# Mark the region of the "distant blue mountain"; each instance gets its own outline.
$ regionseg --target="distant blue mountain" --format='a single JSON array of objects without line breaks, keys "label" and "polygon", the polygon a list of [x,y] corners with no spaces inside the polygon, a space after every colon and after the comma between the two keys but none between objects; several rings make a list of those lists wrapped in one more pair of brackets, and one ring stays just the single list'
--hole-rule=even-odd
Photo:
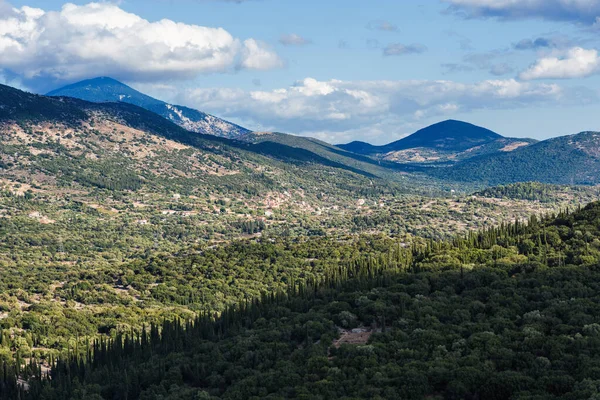
[{"label": "distant blue mountain", "polygon": [[503,138],[502,136],[488,129],[464,122],[453,120],[447,120],[424,128],[400,140],[381,146],[376,146],[363,142],[353,142],[337,146],[346,150],[361,154],[369,154],[386,153],[415,148],[425,148],[436,149],[446,151],[463,151],[476,146],[486,144]]},{"label": "distant blue mountain", "polygon": [[112,102],[123,102],[139,106],[157,114],[190,131],[205,134],[229,138],[236,138],[251,132],[240,126],[194,109],[177,105],[173,105],[151,97],[140,92],[114,79],[107,77],[100,77],[75,83],[52,91],[46,95],[50,96],[71,97],[97,103]]},{"label": "distant blue mountain", "polygon": [[347,151],[380,159],[402,163],[423,163],[427,164],[452,163],[486,154],[492,154],[510,152],[537,142],[536,140],[504,137],[488,129],[464,122],[453,120],[446,120],[424,128],[404,138],[382,146],[376,146],[368,143],[357,141],[337,146]]},{"label": "distant blue mountain", "polygon": [[395,151],[419,147],[423,147],[436,148],[441,150],[460,151],[491,142],[503,138],[502,136],[488,129],[465,122],[454,120],[447,120],[424,128],[407,137],[384,146],[387,151]]}]

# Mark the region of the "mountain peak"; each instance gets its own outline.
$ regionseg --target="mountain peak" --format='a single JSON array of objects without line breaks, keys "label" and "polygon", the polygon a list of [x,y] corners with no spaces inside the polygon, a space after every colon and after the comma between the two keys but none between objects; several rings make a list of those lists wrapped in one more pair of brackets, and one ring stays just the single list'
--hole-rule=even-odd
[{"label": "mountain peak", "polygon": [[191,108],[170,104],[144,94],[119,81],[109,77],[98,77],[77,82],[59,89],[49,92],[47,96],[71,97],[97,103],[114,102],[122,102],[132,104],[149,110],[192,132],[207,134],[223,137],[234,138],[245,134],[251,131],[237,125]]},{"label": "mountain peak", "polygon": [[76,84],[113,84],[125,86],[128,86],[123,83],[113,78],[105,76],[101,76],[103,77],[98,77],[85,80],[75,83]]},{"label": "mountain peak", "polygon": [[461,121],[449,119],[432,125],[422,129],[407,137],[396,142],[405,146],[418,147],[425,147],[445,149],[452,149],[467,148],[502,138],[502,136],[488,129],[469,123]]},{"label": "mountain peak", "polygon": [[[517,140],[504,137],[488,129],[466,122],[452,119],[448,119],[426,127],[404,138],[382,146],[375,146],[362,142],[354,142],[338,146],[350,152],[367,155],[377,155],[396,160],[399,152],[413,151],[411,158],[423,159],[423,154],[429,154],[435,160],[445,159],[448,155],[456,155],[451,159],[455,160],[459,153],[469,152],[466,156],[476,155],[481,151],[494,151],[504,148],[508,144]],[[523,139],[518,142],[519,146],[532,142],[528,139]],[[403,153],[401,159],[407,155]]]},{"label": "mountain peak", "polygon": [[77,90],[86,88],[89,89],[97,89],[103,87],[110,86],[126,88],[133,90],[130,87],[119,81],[110,77],[98,77],[94,78],[88,79],[73,83],[58,89],[52,91],[46,94],[48,96],[55,96],[72,97],[76,96],[71,96],[65,95],[65,92],[72,92]]},{"label": "mountain peak", "polygon": [[424,128],[402,139],[380,147],[381,152],[386,152],[397,151],[415,148],[425,148],[450,151],[461,151],[498,140],[504,137],[488,129],[469,123],[456,120],[451,119],[439,122]]}]

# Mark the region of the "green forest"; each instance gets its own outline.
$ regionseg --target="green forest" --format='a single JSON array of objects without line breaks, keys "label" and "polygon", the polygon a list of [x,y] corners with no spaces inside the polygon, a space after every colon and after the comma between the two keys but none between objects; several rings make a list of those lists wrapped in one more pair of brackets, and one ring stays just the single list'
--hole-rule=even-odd
[{"label": "green forest", "polygon": [[[259,271],[286,267],[286,260],[304,258],[318,273],[293,272],[268,290],[258,288],[254,296],[242,297],[219,313],[200,310],[194,319],[179,318],[150,324],[109,338],[95,339],[69,349],[68,355],[51,360],[52,371],[44,371],[36,361],[3,364],[2,398],[39,399],[329,399],[400,399],[594,399],[600,395],[600,203],[592,203],[584,208],[541,217],[533,215],[527,223],[516,222],[460,236],[448,241],[424,241],[408,246],[386,238],[370,238],[343,246],[321,239],[293,242],[242,243],[224,248],[223,260],[231,259],[227,253],[248,260]],[[173,261],[167,270],[201,268],[202,259]],[[172,301],[194,301],[193,295],[183,294]],[[30,375],[26,388],[16,380]],[[328,266],[312,259],[330,260]],[[232,280],[223,279],[223,283],[232,287]]]}]

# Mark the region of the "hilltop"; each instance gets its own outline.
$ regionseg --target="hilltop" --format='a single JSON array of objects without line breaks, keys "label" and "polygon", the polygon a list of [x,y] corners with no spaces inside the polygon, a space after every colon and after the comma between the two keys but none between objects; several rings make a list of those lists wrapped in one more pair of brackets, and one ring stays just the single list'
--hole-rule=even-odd
[{"label": "hilltop", "polygon": [[348,151],[390,161],[401,163],[432,164],[450,162],[456,162],[484,154],[492,154],[502,152],[509,152],[521,147],[527,146],[537,141],[530,139],[517,139],[504,137],[488,129],[465,122],[453,120],[446,120],[424,128],[400,140],[381,146],[376,146],[363,142],[352,142],[348,144],[337,146]]},{"label": "hilltop", "polygon": [[449,151],[463,151],[476,146],[489,143],[502,138],[502,136],[488,129],[464,122],[453,120],[447,120],[432,125],[422,129],[404,138],[381,147],[384,152],[403,150],[413,148],[423,147]]}]

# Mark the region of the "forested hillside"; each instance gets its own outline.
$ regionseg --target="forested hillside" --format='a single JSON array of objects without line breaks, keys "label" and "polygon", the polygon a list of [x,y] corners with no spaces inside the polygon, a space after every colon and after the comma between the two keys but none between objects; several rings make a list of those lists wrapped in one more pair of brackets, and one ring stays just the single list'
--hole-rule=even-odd
[{"label": "forested hillside", "polygon": [[283,1],[279,0],[0,0],[0,400],[600,400],[600,132],[593,111],[600,104],[598,46],[600,0]]},{"label": "forested hillside", "polygon": [[565,136],[549,139],[508,153],[485,155],[464,161],[450,168],[440,169],[429,171],[434,175],[444,179],[460,181],[482,182],[489,185],[503,184],[528,181],[536,181],[554,184],[596,184],[600,182],[600,134],[596,132],[583,132],[575,135]]},{"label": "forested hillside", "polygon": [[[229,399],[270,398],[324,398],[571,399],[593,398],[598,395],[600,335],[598,285],[600,281],[600,203],[592,203],[582,210],[506,225],[457,238],[449,242],[433,242],[407,247],[388,241],[363,242],[349,259],[341,254],[340,263],[319,279],[297,277],[285,282],[288,290],[241,301],[214,320],[211,314],[200,315],[194,322],[171,321],[93,344],[92,350],[74,349],[70,360],[58,360],[50,381],[33,379],[27,392],[20,391],[21,398],[78,399],[225,398]],[[295,249],[309,259],[331,247],[331,243],[313,243]],[[5,393],[16,397],[15,373],[9,370],[4,381]],[[278,253],[286,247],[280,244],[265,253],[274,265],[282,265]],[[33,367],[34,374],[41,375],[37,367]]]}]

